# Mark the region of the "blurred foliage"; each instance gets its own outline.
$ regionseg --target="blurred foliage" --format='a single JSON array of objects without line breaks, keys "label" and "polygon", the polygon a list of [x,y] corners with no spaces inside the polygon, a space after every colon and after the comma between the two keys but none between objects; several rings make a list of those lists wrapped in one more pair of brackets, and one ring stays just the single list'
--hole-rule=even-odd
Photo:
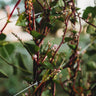
[{"label": "blurred foliage", "polygon": [[[52,45],[56,44],[59,45],[59,43],[61,40],[61,38],[54,38],[54,40],[51,39],[54,37],[50,36],[49,36],[45,38],[43,46],[40,49],[39,47],[35,45],[33,41],[29,41],[25,42],[22,44],[18,42],[11,42],[5,41],[6,36],[5,34],[1,34],[0,37],[0,85],[1,83],[0,90],[0,95],[3,96],[7,96],[3,93],[5,93],[9,96],[13,95],[21,90],[27,86],[32,83],[33,77],[33,72],[32,74],[33,68],[32,54],[36,54],[39,49],[43,57],[44,56],[45,56],[48,46],[48,42],[49,40]],[[77,90],[80,92],[83,90],[86,92],[92,93],[92,96],[95,96],[96,94],[96,53],[96,28],[92,27],[91,25],[87,25],[87,27],[86,34],[82,33],[80,36],[80,40],[79,47],[81,47],[81,52],[83,48],[85,48],[88,44],[92,44],[90,46],[81,53],[80,52],[81,66],[80,64],[81,70],[77,73],[79,74],[77,77],[76,82],[76,86],[82,86]],[[49,69],[47,70],[42,70],[44,71],[40,74],[41,78],[43,76],[42,80],[49,76],[50,71],[48,70],[51,70],[57,67],[57,69],[60,64],[62,65],[62,61],[64,60],[63,65],[68,59],[69,61],[69,56],[71,55],[73,50],[75,50],[76,46],[73,44],[69,44],[68,42],[72,40],[74,40],[70,37],[66,37],[65,40],[66,43],[62,45],[62,46],[58,52],[57,56],[58,60],[56,63],[54,61],[53,65],[46,60],[46,62],[40,64],[46,69]],[[58,6],[55,10],[54,7],[50,13],[51,14],[50,19],[52,22],[49,24],[48,24],[52,31],[56,30],[57,26],[59,28],[57,24],[62,22],[64,18],[62,18],[61,13],[56,13],[56,11],[60,12],[60,7],[65,5],[61,2],[63,1],[61,0],[59,2],[59,8]],[[59,79],[62,81],[67,80],[69,77],[69,73],[67,68],[61,70],[61,72],[55,75],[53,74],[51,75],[54,75],[53,81],[56,82],[57,90],[57,95],[55,96],[62,96],[66,95],[66,96],[68,95],[64,92],[59,83]],[[83,14],[83,18],[87,20],[88,16],[90,17],[89,20],[92,24],[96,25],[96,13],[94,9],[96,9],[95,7],[87,7]],[[17,22],[17,25],[25,27],[26,23],[26,21],[24,18],[24,14],[22,13],[19,18]],[[43,33],[39,33],[36,31],[32,31],[31,35],[36,39],[44,38],[45,36],[41,34]],[[50,87],[50,83],[48,87],[49,88],[44,91],[43,90],[42,96],[51,96],[50,91],[51,93]],[[70,81],[69,83],[63,83],[65,84],[64,86],[68,85],[69,89],[67,88],[65,89],[70,91],[72,89]],[[48,52],[48,58],[52,58],[52,53],[54,52],[50,49],[51,51]],[[55,2],[52,2],[50,6],[54,6],[58,3],[54,1]],[[76,22],[72,17],[71,19],[71,23],[72,23]],[[53,18],[55,16],[61,16],[59,19]],[[75,34],[78,32],[74,30],[73,29],[73,34]],[[89,87],[90,89],[89,91],[86,91]],[[43,28],[45,25],[42,25]],[[54,24],[52,23],[54,20]],[[45,11],[48,12],[49,10]],[[43,23],[45,24],[47,22]],[[42,79],[40,78],[39,78],[40,80]],[[4,79],[7,78],[9,79]],[[91,12],[91,16],[90,14]],[[27,48],[27,52],[26,50]],[[18,86],[19,84],[19,88]]]}]

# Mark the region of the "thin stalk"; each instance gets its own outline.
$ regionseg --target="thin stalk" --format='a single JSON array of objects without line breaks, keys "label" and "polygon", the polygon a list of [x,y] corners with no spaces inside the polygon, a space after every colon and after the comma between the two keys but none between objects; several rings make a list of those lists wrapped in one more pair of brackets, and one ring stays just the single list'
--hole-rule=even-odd
[{"label": "thin stalk", "polygon": [[9,21],[12,16],[14,11],[21,1],[22,0],[18,0],[12,11],[7,20],[7,21],[2,29],[1,29],[0,33],[1,35],[3,31],[6,27],[9,22]]}]

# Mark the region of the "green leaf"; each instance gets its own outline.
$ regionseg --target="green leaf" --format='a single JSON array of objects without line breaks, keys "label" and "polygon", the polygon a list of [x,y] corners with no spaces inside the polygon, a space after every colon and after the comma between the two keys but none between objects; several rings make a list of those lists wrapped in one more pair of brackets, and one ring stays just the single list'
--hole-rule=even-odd
[{"label": "green leaf", "polygon": [[16,23],[17,26],[21,26],[25,27],[26,25],[27,20],[26,19],[25,13],[23,12],[19,17]]},{"label": "green leaf", "polygon": [[69,44],[67,45],[73,50],[75,50],[76,46],[77,45]]},{"label": "green leaf", "polygon": [[6,35],[2,33],[0,36],[0,41],[5,39],[6,37]]},{"label": "green leaf", "polygon": [[78,31],[72,30],[72,31],[75,35],[77,32]]},{"label": "green leaf", "polygon": [[32,82],[32,78],[27,76],[23,76],[23,80],[27,81],[30,85]]},{"label": "green leaf", "polygon": [[44,62],[45,66],[49,69],[53,69],[53,65],[52,64],[48,62]]},{"label": "green leaf", "polygon": [[[86,29],[87,33],[91,34],[96,34],[96,28],[90,25],[88,25],[87,30]],[[94,25],[96,25],[96,20],[94,19],[93,18],[93,22],[90,22]],[[95,35],[93,35],[93,36],[94,36]]]},{"label": "green leaf", "polygon": [[70,37],[69,37],[65,37],[65,42],[69,42],[70,41],[74,39]]},{"label": "green leaf", "polygon": [[76,11],[80,10],[80,8],[76,7]]},{"label": "green leaf", "polygon": [[3,41],[0,42],[0,47],[4,47],[2,46],[9,44],[9,42]]},{"label": "green leaf", "polygon": [[8,78],[7,74],[0,69],[0,78]]},{"label": "green leaf", "polygon": [[13,74],[16,75],[17,73],[17,68],[13,66]]},{"label": "green leaf", "polygon": [[70,19],[71,23],[75,24],[77,22],[76,18],[73,17]]},{"label": "green leaf", "polygon": [[32,32],[31,30],[31,34],[34,38],[38,39],[41,39],[45,37],[45,36],[33,30]]},{"label": "green leaf", "polygon": [[39,47],[37,45],[28,43],[24,43],[24,46],[31,55],[36,53],[37,51],[38,53]]},{"label": "green leaf", "polygon": [[90,49],[92,50],[87,50],[86,54],[87,53],[90,57],[91,56],[96,54],[96,49]]},{"label": "green leaf", "polygon": [[57,19],[60,20],[58,21],[64,22],[64,17],[61,17]]},{"label": "green leaf", "polygon": [[96,63],[93,61],[89,61],[86,66],[87,67],[87,71],[96,71]]},{"label": "green leaf", "polygon": [[25,67],[23,59],[20,53],[19,52],[16,56],[18,59],[19,66],[24,69],[27,70],[26,65]]},{"label": "green leaf", "polygon": [[51,96],[50,90],[45,90],[44,92],[43,90],[42,96]]},{"label": "green leaf", "polygon": [[[53,16],[60,16],[60,14],[57,13],[56,14],[57,10],[55,8],[52,9],[50,13],[51,14],[51,17]],[[50,18],[51,19],[51,18]],[[53,18],[52,18],[53,19]]]},{"label": "green leaf", "polygon": [[8,55],[11,55],[13,53],[14,49],[15,49],[13,44],[8,44],[6,41],[5,43],[1,43],[3,44],[1,48],[0,47],[1,55],[4,57],[8,57]]},{"label": "green leaf", "polygon": [[53,1],[52,3],[51,1],[50,7],[52,7],[56,6],[57,2],[58,1]]},{"label": "green leaf", "polygon": [[15,49],[13,44],[8,44],[4,46],[9,55],[13,53],[14,49]]},{"label": "green leaf", "polygon": [[63,8],[64,4],[63,0],[58,0],[58,4],[61,8],[62,6]]},{"label": "green leaf", "polygon": [[83,18],[86,19],[87,19],[89,14],[91,13],[93,18],[96,16],[96,10],[95,12],[96,8],[96,7],[87,7],[84,12],[83,14]]}]

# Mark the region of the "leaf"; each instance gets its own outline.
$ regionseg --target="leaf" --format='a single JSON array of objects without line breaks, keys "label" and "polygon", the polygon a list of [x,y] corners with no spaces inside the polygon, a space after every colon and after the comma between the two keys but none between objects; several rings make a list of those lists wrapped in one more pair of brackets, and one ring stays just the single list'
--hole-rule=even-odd
[{"label": "leaf", "polygon": [[1,35],[0,33],[0,41],[5,40],[6,36],[6,35],[2,33]]},{"label": "leaf", "polygon": [[13,66],[13,74],[16,75],[17,73],[17,68]]},{"label": "leaf", "polygon": [[32,82],[32,78],[27,76],[23,76],[23,80],[27,81],[30,85]]},{"label": "leaf", "polygon": [[93,18],[96,16],[96,10],[95,12],[96,8],[96,7],[87,7],[84,12],[82,17],[85,19],[87,19],[89,14],[91,13]]},{"label": "leaf", "polygon": [[45,37],[45,36],[33,30],[32,32],[31,30],[31,34],[34,38],[38,39],[41,39]]},{"label": "leaf", "polygon": [[37,45],[28,43],[24,43],[24,46],[31,55],[36,53],[37,51],[38,53],[39,47]]},{"label": "leaf", "polygon": [[21,26],[25,27],[26,25],[27,20],[26,19],[24,11],[19,17],[16,23],[17,26]]},{"label": "leaf", "polygon": [[64,7],[64,3],[63,0],[58,0],[58,4],[60,7]]},{"label": "leaf", "polygon": [[75,35],[77,32],[78,31],[72,30],[72,31]]},{"label": "leaf", "polygon": [[44,62],[45,66],[49,69],[53,69],[53,65],[52,64],[48,62]]},{"label": "leaf", "polygon": [[42,96],[51,96],[50,90],[45,90],[44,92],[43,90]]},{"label": "leaf", "polygon": [[90,57],[91,56],[96,54],[96,49],[91,49],[93,50],[87,50],[86,54],[87,53]]},{"label": "leaf", "polygon": [[1,41],[0,43],[0,47],[4,47],[2,46],[6,45],[10,43],[6,41]]},{"label": "leaf", "polygon": [[87,67],[87,71],[96,71],[96,63],[93,61],[89,61],[86,66]]},{"label": "leaf", "polygon": [[77,22],[76,18],[73,17],[70,19],[71,23],[75,24]]},{"label": "leaf", "polygon": [[11,55],[13,53],[14,49],[15,49],[13,44],[8,44],[4,46],[9,55]]},{"label": "leaf", "polygon": [[7,74],[0,69],[0,78],[8,78]]},{"label": "leaf", "polygon": [[70,41],[74,39],[70,37],[69,37],[65,37],[65,42],[69,42]]},{"label": "leaf", "polygon": [[69,44],[67,45],[73,50],[75,50],[76,46],[77,45]]},{"label": "leaf", "polygon": [[61,15],[55,12],[58,11],[54,8],[53,8],[50,13],[52,18],[52,16],[59,16]]},{"label": "leaf", "polygon": [[52,2],[51,1],[50,7],[52,7],[56,6],[57,2],[56,0]]},{"label": "leaf", "polygon": [[76,11],[80,10],[80,8],[76,7]]},{"label": "leaf", "polygon": [[42,17],[38,17],[36,20],[37,23],[39,24],[42,19]]},{"label": "leaf", "polygon": [[58,21],[64,22],[64,17],[61,17],[57,19],[60,20]]},{"label": "leaf", "polygon": [[[96,35],[96,28],[90,25],[88,25],[86,32],[90,34],[94,34],[95,33]],[[93,20],[92,24],[95,25],[96,25],[96,20]]]},{"label": "leaf", "polygon": [[27,70],[26,66],[25,65],[22,57],[20,53],[19,52],[16,56],[18,59],[19,66],[24,69]]},{"label": "leaf", "polygon": [[3,44],[1,48],[0,49],[1,53],[3,57],[8,57],[8,55],[11,55],[13,53],[14,49],[15,49],[13,44],[8,44],[6,41],[5,43],[1,43]]}]

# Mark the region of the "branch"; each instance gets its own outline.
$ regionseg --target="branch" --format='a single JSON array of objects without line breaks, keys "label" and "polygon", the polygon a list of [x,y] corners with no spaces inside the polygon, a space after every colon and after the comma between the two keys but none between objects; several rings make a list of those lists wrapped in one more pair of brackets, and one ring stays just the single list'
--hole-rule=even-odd
[{"label": "branch", "polygon": [[22,0],[18,0],[11,13],[9,16],[7,21],[2,29],[1,29],[0,33],[1,35],[3,31],[6,27],[9,22],[9,21],[12,16],[14,11],[21,1]]}]

